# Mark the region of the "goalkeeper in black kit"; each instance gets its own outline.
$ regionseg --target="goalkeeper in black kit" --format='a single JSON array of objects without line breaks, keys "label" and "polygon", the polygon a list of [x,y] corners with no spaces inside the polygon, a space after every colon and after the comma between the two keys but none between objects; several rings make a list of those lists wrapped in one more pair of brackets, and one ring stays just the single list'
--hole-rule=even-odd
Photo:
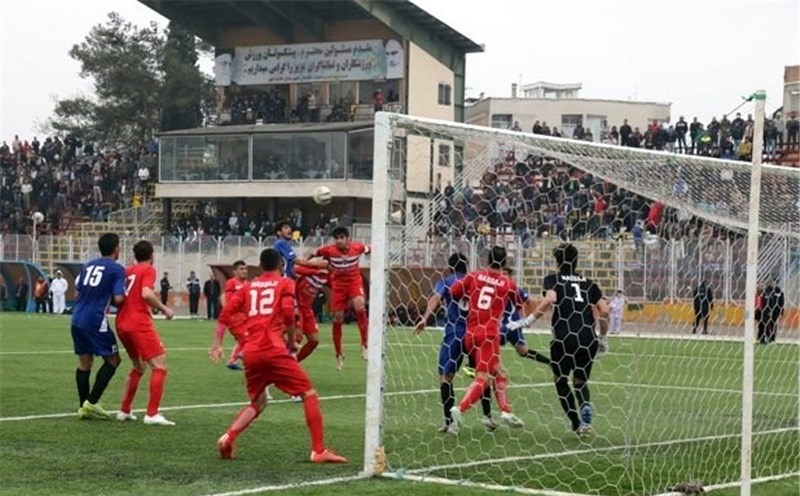
[{"label": "goalkeeper in black kit", "polygon": [[[598,340],[594,329],[595,321],[594,310],[597,309],[599,325],[607,327],[608,305],[599,288],[592,280],[577,273],[578,251],[572,244],[561,244],[553,252],[559,271],[544,278],[544,299],[533,313],[518,324],[527,327],[553,307],[552,326],[553,338],[550,344],[551,367],[554,373],[555,386],[561,406],[571,423],[572,430],[582,437],[592,433],[592,410],[588,383],[598,348]],[[568,382],[572,376],[572,388]]]}]

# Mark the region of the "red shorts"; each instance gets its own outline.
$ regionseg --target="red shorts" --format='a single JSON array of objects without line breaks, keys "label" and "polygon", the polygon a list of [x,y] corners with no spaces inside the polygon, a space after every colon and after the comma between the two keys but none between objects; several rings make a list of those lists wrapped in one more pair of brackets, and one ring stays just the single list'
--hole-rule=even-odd
[{"label": "red shorts", "polygon": [[332,312],[342,312],[347,310],[349,301],[354,298],[359,297],[364,297],[364,290],[362,281],[359,280],[349,284],[336,285],[331,288],[331,297],[330,308]]},{"label": "red shorts", "polygon": [[244,351],[244,368],[247,391],[251,401],[255,401],[264,392],[266,387],[273,384],[282,391],[292,396],[298,396],[312,389],[313,385],[305,372],[294,357],[285,352]]},{"label": "red shorts", "polygon": [[118,337],[123,344],[126,350],[128,355],[132,360],[137,359],[145,361],[155,358],[166,353],[158,333],[154,327],[149,329],[140,330],[133,332],[118,332]]},{"label": "red shorts", "polygon": [[316,334],[319,332],[318,325],[316,321],[316,317],[314,312],[312,308],[299,307],[300,319],[300,326],[302,330],[303,334],[307,336],[312,334]]},{"label": "red shorts", "polygon": [[494,374],[499,371],[500,365],[500,336],[495,336],[477,335],[466,333],[464,344],[466,352],[470,354],[474,361],[476,371]]}]

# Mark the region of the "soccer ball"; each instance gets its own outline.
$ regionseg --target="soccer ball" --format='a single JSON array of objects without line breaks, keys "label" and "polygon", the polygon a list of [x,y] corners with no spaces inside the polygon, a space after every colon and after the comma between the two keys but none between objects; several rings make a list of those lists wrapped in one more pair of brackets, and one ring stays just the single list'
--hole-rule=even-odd
[{"label": "soccer ball", "polygon": [[314,202],[319,205],[322,206],[328,205],[332,201],[333,197],[331,190],[326,186],[318,186],[313,190],[312,194]]}]

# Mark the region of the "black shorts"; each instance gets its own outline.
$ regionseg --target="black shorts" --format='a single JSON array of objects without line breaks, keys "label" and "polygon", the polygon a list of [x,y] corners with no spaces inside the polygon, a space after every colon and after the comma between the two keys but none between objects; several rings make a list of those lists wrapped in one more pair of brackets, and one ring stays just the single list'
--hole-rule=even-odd
[{"label": "black shorts", "polygon": [[572,373],[574,378],[588,381],[590,377],[593,363],[598,349],[598,342],[594,334],[589,335],[568,334],[564,339],[553,339],[550,344],[551,367],[556,377],[568,377]]}]

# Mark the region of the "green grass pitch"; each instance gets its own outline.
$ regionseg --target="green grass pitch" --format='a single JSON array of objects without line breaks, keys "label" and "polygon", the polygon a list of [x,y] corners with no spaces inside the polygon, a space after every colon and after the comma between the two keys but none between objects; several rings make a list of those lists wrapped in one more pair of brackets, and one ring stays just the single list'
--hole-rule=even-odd
[{"label": "green grass pitch", "polygon": [[[242,375],[206,358],[214,324],[206,321],[156,321],[168,351],[169,373],[162,407],[166,417],[178,423],[173,429],[112,421],[76,421],[77,404],[68,317],[2,313],[0,325],[0,495],[154,494],[165,495],[208,495],[357,475],[363,463],[365,365],[359,357],[356,328],[345,328],[346,370],[335,372],[328,324],[322,324],[322,345],[304,364],[320,394],[326,429],[326,443],[352,460],[344,466],[319,466],[308,463],[309,443],[301,406],[275,391],[276,400],[238,441],[237,460],[219,461],[214,444],[246,400]],[[459,439],[436,435],[440,412],[435,364],[439,334],[431,331],[416,338],[404,330],[387,332],[386,446],[390,470],[407,473],[575,493],[641,495],[662,493],[667,484],[698,478],[708,485],[737,479],[741,394],[741,344],[724,342],[657,339],[613,339],[612,352],[598,362],[592,377],[597,436],[585,442],[568,434],[546,369],[505,349],[503,359],[511,378],[510,400],[527,425],[523,431],[500,430],[492,435],[481,430],[477,408],[469,413]],[[757,349],[754,455],[754,477],[800,472],[800,373],[800,345],[783,345]],[[482,489],[379,479],[282,490],[268,494],[327,494],[352,496],[386,494],[457,495],[497,494]],[[754,485],[755,496],[800,496],[800,477]],[[126,358],[102,400],[107,409],[116,409],[129,363]],[[142,409],[147,401],[147,376],[140,386],[134,409]],[[531,336],[533,347],[545,348],[546,336]],[[712,492],[721,496],[739,494],[735,488]],[[459,376],[456,387],[465,387],[469,380]]]}]

